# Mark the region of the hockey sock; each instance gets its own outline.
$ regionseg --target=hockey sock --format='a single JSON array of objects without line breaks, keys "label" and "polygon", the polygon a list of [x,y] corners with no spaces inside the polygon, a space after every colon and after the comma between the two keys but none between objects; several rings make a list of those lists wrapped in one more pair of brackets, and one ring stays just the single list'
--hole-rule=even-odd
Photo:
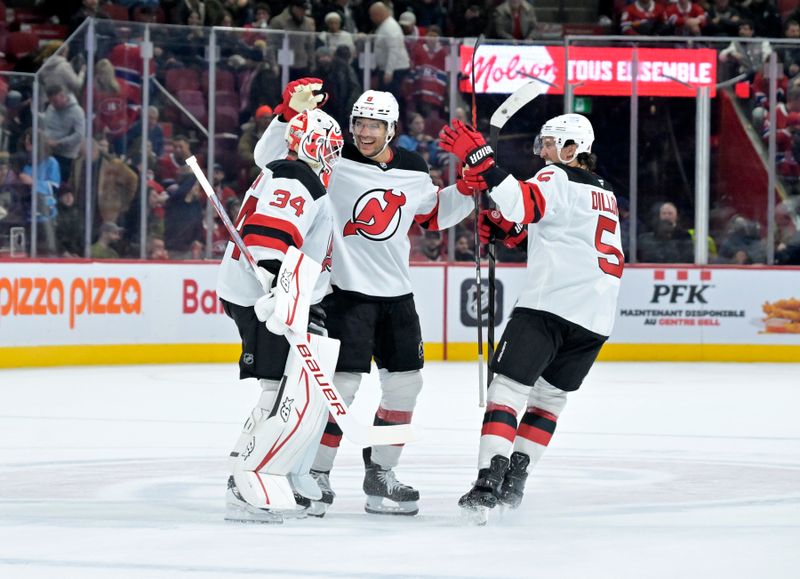
[{"label": "hockey sock", "polygon": [[517,415],[524,407],[530,393],[530,387],[515,381],[499,373],[494,377],[488,391],[487,408],[484,417],[479,449],[478,464],[479,470],[489,468],[493,456],[498,455],[508,457],[517,431]]},{"label": "hockey sock", "polygon": [[520,422],[514,443],[514,450],[525,453],[530,459],[529,469],[534,466],[544,453],[554,433],[557,420],[566,403],[566,392],[555,387],[542,378],[539,378],[530,393],[527,409]]},{"label": "hockey sock", "polygon": [[[342,432],[334,418],[329,414],[323,435],[312,466],[312,470],[324,472],[329,472],[333,465],[342,437]],[[337,372],[334,375],[334,383],[346,404],[350,406],[360,385],[362,377],[361,373]]]},{"label": "hockey sock", "polygon": [[[382,368],[379,372],[381,381],[382,395],[381,402],[374,419],[374,425],[380,426],[410,423],[416,403],[417,397],[422,387],[422,377],[420,371],[400,372],[390,372]],[[374,446],[371,460],[385,469],[396,467],[403,449],[403,444],[398,445]]]}]

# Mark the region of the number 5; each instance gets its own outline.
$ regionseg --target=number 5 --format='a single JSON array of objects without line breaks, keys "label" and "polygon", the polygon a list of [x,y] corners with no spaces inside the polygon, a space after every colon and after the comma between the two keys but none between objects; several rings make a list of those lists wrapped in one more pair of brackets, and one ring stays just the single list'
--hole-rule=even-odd
[{"label": "number 5", "polygon": [[621,279],[624,266],[624,257],[621,250],[602,241],[602,236],[605,231],[615,235],[618,223],[612,219],[603,215],[599,215],[595,235],[595,246],[598,252],[603,255],[616,257],[617,263],[611,261],[605,257],[598,257],[598,267],[605,273]]}]

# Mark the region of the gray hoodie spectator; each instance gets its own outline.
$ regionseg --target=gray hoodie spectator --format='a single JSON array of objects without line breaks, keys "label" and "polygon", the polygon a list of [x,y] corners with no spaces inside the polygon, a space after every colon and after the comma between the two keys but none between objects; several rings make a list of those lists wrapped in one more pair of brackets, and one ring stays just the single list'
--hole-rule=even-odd
[{"label": "gray hoodie spectator", "polygon": [[79,155],[85,132],[85,112],[78,103],[74,95],[70,94],[60,85],[50,85],[47,89],[47,95],[49,104],[44,114],[44,130],[48,145],[61,168],[61,175],[62,181],[68,180],[71,170],[72,161]]}]

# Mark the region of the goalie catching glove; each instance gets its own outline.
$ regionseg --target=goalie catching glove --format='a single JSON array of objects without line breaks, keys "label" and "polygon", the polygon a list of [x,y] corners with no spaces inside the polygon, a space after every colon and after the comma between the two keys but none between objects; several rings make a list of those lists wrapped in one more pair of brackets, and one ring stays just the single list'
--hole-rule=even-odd
[{"label": "goalie catching glove", "polygon": [[320,78],[306,77],[290,82],[284,90],[282,95],[283,101],[276,107],[274,111],[276,115],[282,115],[283,119],[288,122],[296,115],[306,110],[313,109],[323,106],[327,100],[328,94],[322,91],[323,82]]},{"label": "goalie catching glove", "polygon": [[524,225],[512,222],[504,218],[500,212],[496,210],[484,210],[480,212],[478,221],[480,241],[484,244],[488,244],[495,240],[499,240],[508,248],[513,248],[522,244],[527,238],[527,231]]},{"label": "goalie catching glove", "polygon": [[254,306],[257,318],[266,324],[269,331],[277,335],[284,335],[291,331],[303,336],[308,330],[310,302],[314,287],[321,271],[322,266],[291,245],[284,258],[277,278],[273,280],[271,291],[259,299]]}]

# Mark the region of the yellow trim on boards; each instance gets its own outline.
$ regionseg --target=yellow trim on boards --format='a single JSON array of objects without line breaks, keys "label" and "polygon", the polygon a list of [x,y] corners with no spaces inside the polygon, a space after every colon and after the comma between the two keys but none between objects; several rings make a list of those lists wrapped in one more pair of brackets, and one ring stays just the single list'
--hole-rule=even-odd
[{"label": "yellow trim on boards", "polygon": [[[0,347],[0,368],[46,367],[57,366],[208,363],[235,363],[240,353],[239,344],[147,344],[79,345],[16,347]],[[602,361],[670,361],[693,362],[800,362],[800,345],[736,345],[714,344],[703,345],[693,344],[624,344],[610,343],[603,348],[598,359]],[[468,361],[477,359],[477,347],[475,343],[447,343],[447,361]],[[443,343],[425,343],[425,360],[430,361],[443,361],[444,347]]]}]

